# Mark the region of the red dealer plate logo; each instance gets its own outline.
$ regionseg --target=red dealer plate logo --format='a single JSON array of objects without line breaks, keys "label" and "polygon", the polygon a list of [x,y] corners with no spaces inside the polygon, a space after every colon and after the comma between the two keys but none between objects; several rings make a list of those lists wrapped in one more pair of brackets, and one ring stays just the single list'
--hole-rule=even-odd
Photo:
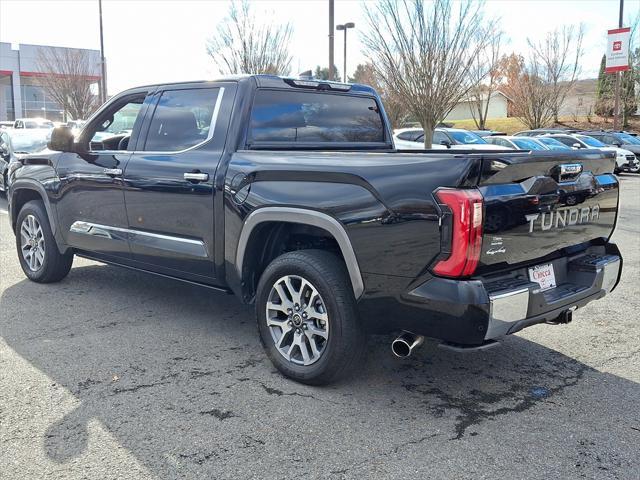
[{"label": "red dealer plate logo", "polygon": [[543,265],[539,265],[529,269],[529,277],[532,282],[537,282],[540,286],[540,291],[548,290],[556,287],[556,282],[553,264],[547,264]]}]

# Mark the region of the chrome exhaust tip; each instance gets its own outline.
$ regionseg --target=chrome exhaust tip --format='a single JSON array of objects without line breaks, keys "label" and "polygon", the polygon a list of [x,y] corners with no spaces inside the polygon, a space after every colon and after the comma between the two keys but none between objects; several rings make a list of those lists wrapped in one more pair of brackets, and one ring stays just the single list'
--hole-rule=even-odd
[{"label": "chrome exhaust tip", "polygon": [[391,347],[393,352],[395,356],[402,358],[408,357],[412,354],[413,350],[422,344],[425,338],[421,335],[416,335],[410,332],[405,331],[393,341]]}]

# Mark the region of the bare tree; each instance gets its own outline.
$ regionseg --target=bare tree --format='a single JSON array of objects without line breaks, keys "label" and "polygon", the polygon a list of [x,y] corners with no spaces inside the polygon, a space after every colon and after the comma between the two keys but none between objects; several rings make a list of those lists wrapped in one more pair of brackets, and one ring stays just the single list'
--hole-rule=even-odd
[{"label": "bare tree", "polygon": [[48,96],[54,99],[63,109],[69,115],[74,119],[85,119],[99,106],[99,99],[92,91],[92,85],[98,82],[97,67],[93,62],[93,58],[88,50],[50,47],[44,47],[38,51],[36,61],[37,67],[41,75],[36,79]]},{"label": "bare tree", "polygon": [[385,112],[393,128],[401,128],[406,123],[410,116],[410,112],[406,102],[395,92],[386,90],[377,77],[375,69],[371,63],[359,64],[356,69],[353,76],[349,78],[349,83],[358,83],[368,85],[374,88],[379,94],[383,104]]},{"label": "bare tree", "polygon": [[291,24],[278,25],[274,23],[259,22],[252,10],[248,0],[242,0],[239,4],[235,1],[231,3],[228,16],[218,24],[215,35],[207,41],[207,52],[214,61],[222,74],[231,74],[268,73],[285,75],[289,73],[292,58],[289,49],[292,30]]},{"label": "bare tree", "polygon": [[434,128],[467,93],[472,84],[469,72],[475,58],[488,46],[488,31],[495,30],[495,21],[485,20],[482,1],[455,2],[451,0],[435,0],[427,5],[424,0],[380,0],[376,6],[367,6],[366,12],[368,28],[363,35],[364,52],[370,60],[384,88],[397,93],[424,129],[424,148],[431,148]]},{"label": "bare tree", "polygon": [[563,104],[567,94],[573,86],[580,72],[580,62],[583,52],[582,44],[584,33],[584,27],[581,23],[576,30],[573,25],[547,33],[544,40],[537,42],[527,39],[531,52],[531,56],[536,57],[538,73],[546,83],[548,83],[553,93],[552,105],[553,111],[553,119],[557,124],[559,111]]},{"label": "bare tree", "polygon": [[467,94],[467,98],[469,103],[472,117],[477,128],[480,130],[486,129],[486,124],[491,98],[498,90],[502,76],[502,72],[499,67],[499,63],[501,58],[501,46],[503,38],[502,32],[494,32],[486,49],[481,52],[472,63],[469,73],[473,83]]},{"label": "bare tree", "polygon": [[500,64],[504,81],[501,89],[510,100],[511,114],[519,118],[528,128],[535,129],[547,126],[553,119],[556,98],[553,89],[543,76],[543,68],[536,55],[527,61],[520,55],[512,54],[502,58]]}]

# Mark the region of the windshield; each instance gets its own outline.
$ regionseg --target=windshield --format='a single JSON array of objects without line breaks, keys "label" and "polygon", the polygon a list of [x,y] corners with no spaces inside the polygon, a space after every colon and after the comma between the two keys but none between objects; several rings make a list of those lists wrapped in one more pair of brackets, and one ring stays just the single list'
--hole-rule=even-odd
[{"label": "windshield", "polygon": [[571,147],[570,147],[555,139],[551,138],[540,137],[540,138],[536,139],[541,142],[549,148],[549,149],[554,150],[571,150]]},{"label": "windshield", "polygon": [[598,148],[601,147],[605,147],[606,145],[598,140],[595,139],[595,138],[584,135],[580,135],[582,136],[577,136],[581,141],[589,146]]},{"label": "windshield", "polygon": [[483,138],[476,134],[468,131],[448,131],[447,133],[452,137],[453,137],[456,142],[463,144],[488,144]]},{"label": "windshield", "polygon": [[627,144],[640,145],[640,139],[631,135],[625,134],[621,134],[620,133],[619,138],[623,143]]},{"label": "windshield", "polygon": [[526,138],[515,138],[511,140],[519,149],[532,150],[546,150],[546,148],[535,140]]},{"label": "windshield", "polygon": [[14,153],[35,153],[39,152],[43,150],[47,147],[47,140],[46,136],[37,136],[22,135],[18,136],[14,136],[11,138],[11,142]]}]

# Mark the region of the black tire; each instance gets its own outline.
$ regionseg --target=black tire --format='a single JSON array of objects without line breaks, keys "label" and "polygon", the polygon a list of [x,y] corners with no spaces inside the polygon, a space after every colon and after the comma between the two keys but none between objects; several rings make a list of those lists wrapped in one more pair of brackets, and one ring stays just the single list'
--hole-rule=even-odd
[{"label": "black tire", "polygon": [[[54,239],[46,211],[42,202],[33,200],[26,203],[19,212],[16,224],[16,245],[18,257],[23,271],[30,280],[40,283],[52,283],[62,280],[70,271],[73,261],[73,253],[61,254]],[[22,252],[22,238],[21,229],[25,220],[31,215],[36,219],[41,229],[43,242],[44,258],[39,268],[33,269],[30,267]]]},{"label": "black tire", "polygon": [[[366,333],[361,324],[351,283],[343,261],[330,252],[319,250],[301,250],[283,254],[270,263],[260,278],[255,304],[258,327],[261,341],[269,358],[281,373],[298,382],[314,385],[321,385],[333,382],[345,377],[363,363],[366,341]],[[320,295],[328,317],[328,337],[318,360],[309,365],[300,365],[284,357],[277,348],[270,328],[267,324],[267,302],[275,284],[281,278],[290,275],[302,277],[311,283]]]}]

